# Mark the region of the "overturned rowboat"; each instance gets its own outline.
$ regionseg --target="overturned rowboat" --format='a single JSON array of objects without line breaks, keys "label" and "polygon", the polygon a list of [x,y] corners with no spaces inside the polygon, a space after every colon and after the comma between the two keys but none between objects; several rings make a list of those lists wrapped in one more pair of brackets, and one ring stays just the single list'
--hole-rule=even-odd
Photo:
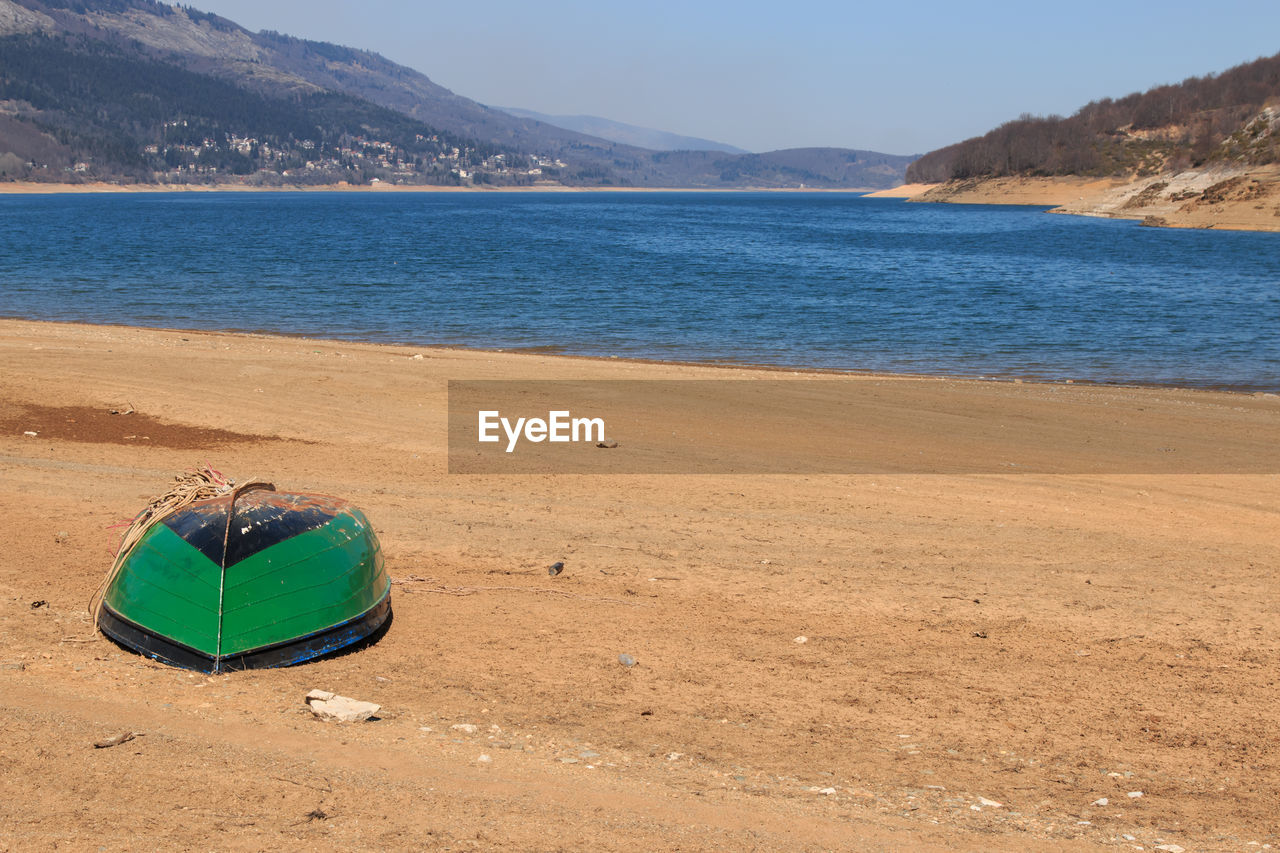
[{"label": "overturned rowboat", "polygon": [[96,622],[104,634],[139,653],[173,665],[206,672],[285,666],[309,660],[375,637],[391,615],[390,586],[378,540],[362,511],[344,500],[327,496],[274,492],[269,484],[254,483],[157,514],[117,561],[101,595]]}]

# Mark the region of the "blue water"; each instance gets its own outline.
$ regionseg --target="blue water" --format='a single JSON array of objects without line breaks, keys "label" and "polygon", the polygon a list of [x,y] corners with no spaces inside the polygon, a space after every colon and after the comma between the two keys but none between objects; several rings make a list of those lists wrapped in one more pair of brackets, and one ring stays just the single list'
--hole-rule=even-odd
[{"label": "blue water", "polygon": [[18,317],[189,328],[254,330],[363,340],[499,348],[545,347],[568,353],[904,372],[1280,389],[1280,235],[1142,228],[1131,222],[1050,215],[1033,208],[912,204],[840,194],[280,194],[0,196],[0,314]]}]

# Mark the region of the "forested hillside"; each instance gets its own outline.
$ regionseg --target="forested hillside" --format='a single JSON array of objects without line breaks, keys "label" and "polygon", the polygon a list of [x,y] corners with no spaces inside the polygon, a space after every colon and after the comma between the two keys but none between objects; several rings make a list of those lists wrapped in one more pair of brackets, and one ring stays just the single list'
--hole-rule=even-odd
[{"label": "forested hillside", "polygon": [[907,181],[930,183],[982,177],[1085,175],[1095,176],[1146,175],[1221,162],[1253,165],[1280,162],[1280,57],[1279,53],[1212,75],[1191,78],[1178,84],[1162,86],[1114,100],[1108,98],[1090,103],[1068,118],[1024,116],[998,127],[985,135],[934,151],[914,162],[907,171]]},{"label": "forested hillside", "polygon": [[10,137],[6,175],[32,179],[65,179],[68,174],[139,181],[212,182],[231,176],[291,177],[294,183],[366,182],[404,178],[420,183],[460,183],[463,175],[486,169],[511,183],[529,182],[530,161],[517,153],[445,133],[387,108],[337,92],[299,92],[290,97],[269,97],[156,58],[130,46],[79,37],[54,37],[37,33],[0,38],[0,100],[15,105],[0,134]]}]

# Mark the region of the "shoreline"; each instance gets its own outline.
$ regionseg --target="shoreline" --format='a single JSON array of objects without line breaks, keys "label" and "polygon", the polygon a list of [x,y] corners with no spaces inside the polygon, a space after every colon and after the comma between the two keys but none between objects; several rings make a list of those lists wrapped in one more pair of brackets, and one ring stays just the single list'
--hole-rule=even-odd
[{"label": "shoreline", "polygon": [[538,357],[606,363],[717,369],[766,373],[895,380],[971,382],[984,382],[1004,384],[1160,390],[1238,394],[1244,396],[1263,396],[1280,394],[1280,386],[1166,382],[1138,379],[1047,378],[1022,375],[1012,371],[975,374],[944,372],[894,371],[835,367],[803,363],[789,364],[772,364],[747,361],[674,359],[565,352],[556,347],[539,346],[521,347],[470,346],[374,340],[366,338],[331,338],[313,334],[254,329],[223,329],[142,325],[120,322],[65,321],[0,314],[0,325],[9,322],[43,324],[59,326],[232,336],[303,341],[321,344],[382,346],[405,350],[447,353],[482,353]]},{"label": "shoreline", "polygon": [[873,198],[904,199],[912,199],[943,185],[934,183],[909,183],[886,189],[869,192],[866,197]]},{"label": "shoreline", "polygon": [[1280,232],[1280,165],[1242,169],[1219,167],[1137,179],[1075,177],[974,179],[940,184],[904,184],[889,189],[760,187],[754,188],[573,187],[556,184],[522,187],[367,185],[282,186],[118,184],[101,182],[81,183],[0,182],[0,196],[219,193],[523,194],[528,193],[723,194],[845,194],[868,198],[940,203],[1044,206],[1051,213],[1139,221],[1143,226],[1209,230]]},{"label": "shoreline", "polygon": [[371,185],[331,184],[311,185],[253,186],[237,184],[208,185],[120,184],[107,182],[53,183],[12,181],[0,183],[0,195],[111,194],[177,193],[250,193],[269,192],[292,193],[519,193],[785,193],[808,194],[850,194],[867,195],[873,192],[871,188],[750,187],[734,188],[698,187],[580,187],[553,184],[526,186],[456,186],[383,184]]}]

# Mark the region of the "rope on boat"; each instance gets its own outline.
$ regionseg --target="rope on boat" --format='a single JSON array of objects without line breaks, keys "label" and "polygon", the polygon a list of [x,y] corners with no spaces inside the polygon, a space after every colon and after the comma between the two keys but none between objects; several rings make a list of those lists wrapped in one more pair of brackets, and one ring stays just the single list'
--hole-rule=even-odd
[{"label": "rope on boat", "polygon": [[257,488],[262,488],[274,491],[274,485],[263,481],[251,481],[231,489],[227,513],[227,519],[224,533],[220,571],[217,632],[213,672],[221,672],[225,584],[229,538],[234,518],[236,500],[242,493]]},{"label": "rope on boat", "polygon": [[[123,535],[113,563],[91,598],[88,607],[95,634],[99,631],[98,622],[106,591],[117,576],[130,553],[152,527],[170,515],[197,501],[215,498],[228,494],[233,495],[228,511],[228,534],[236,497],[253,488],[275,489],[273,484],[264,481],[252,480],[237,487],[234,480],[206,465],[177,475],[167,491],[150,499],[147,505],[133,520]],[[225,565],[225,536],[223,561]]]}]

